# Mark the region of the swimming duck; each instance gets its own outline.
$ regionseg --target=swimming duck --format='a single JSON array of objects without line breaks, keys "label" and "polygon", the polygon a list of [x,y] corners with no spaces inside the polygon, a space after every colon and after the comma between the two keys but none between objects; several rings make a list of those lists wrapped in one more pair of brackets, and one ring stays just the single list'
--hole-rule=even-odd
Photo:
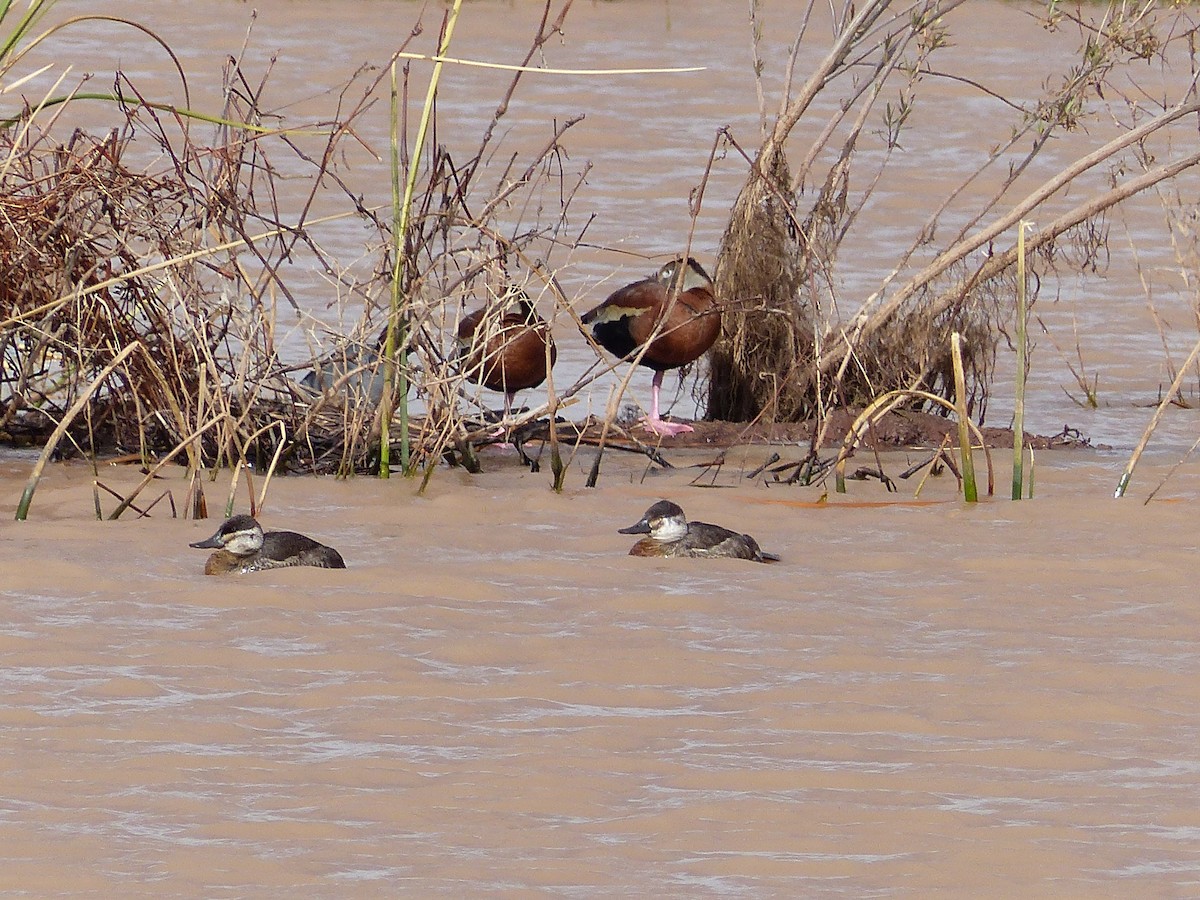
[{"label": "swimming duck", "polygon": [[515,287],[499,300],[506,305],[485,306],[464,317],[459,323],[457,334],[462,371],[472,381],[494,391],[504,393],[504,416],[508,417],[516,391],[536,387],[544,382],[547,376],[547,349],[549,354],[549,365],[553,367],[557,353],[548,325],[537,313],[525,292]]},{"label": "swimming duck", "polygon": [[[641,358],[640,364],[653,370],[651,411],[641,422],[651,432],[666,436],[693,431],[690,425],[663,421],[659,414],[659,395],[665,371],[691,363],[705,353],[717,339],[721,328],[721,314],[714,296],[712,280],[696,260],[690,257],[674,260],[663,267],[656,276],[623,287],[582,317],[583,323],[590,325],[596,342],[618,357],[632,357],[650,337],[661,319],[666,321]],[[675,290],[681,292],[672,304],[672,297]]]},{"label": "swimming duck", "polygon": [[701,522],[688,522],[681,507],[667,500],[661,500],[650,507],[639,521],[633,525],[618,531],[623,534],[646,534],[650,536],[640,539],[631,549],[629,555],[660,557],[717,557],[746,559],[761,562],[780,561],[780,556],[762,551],[751,535],[737,533],[719,526]]},{"label": "swimming duck", "polygon": [[210,538],[188,545],[194,548],[217,550],[206,560],[205,575],[217,575],[231,573],[244,573],[274,568],[296,566],[311,566],[327,568],[346,568],[343,559],[337,551],[304,535],[288,531],[276,531],[264,532],[260,524],[251,516],[240,514],[226,520]]}]

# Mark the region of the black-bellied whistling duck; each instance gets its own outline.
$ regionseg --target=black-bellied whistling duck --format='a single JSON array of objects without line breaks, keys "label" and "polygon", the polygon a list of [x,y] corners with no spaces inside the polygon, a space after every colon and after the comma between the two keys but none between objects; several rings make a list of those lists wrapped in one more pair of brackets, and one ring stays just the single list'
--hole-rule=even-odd
[{"label": "black-bellied whistling duck", "polygon": [[694,362],[711,347],[720,333],[721,315],[714,296],[712,280],[696,260],[689,258],[675,260],[663,267],[655,277],[636,282],[620,289],[582,317],[583,323],[590,325],[595,341],[617,357],[634,358],[662,320],[662,326],[638,361],[654,371],[650,414],[642,420],[648,431],[665,436],[693,431],[688,424],[665,422],[659,415],[659,398],[664,372]]},{"label": "black-bellied whistling duck", "polygon": [[647,534],[630,549],[629,555],[655,557],[702,557],[739,558],[762,562],[779,561],[780,557],[772,553],[763,552],[751,535],[738,533],[717,525],[687,520],[682,509],[671,501],[661,500],[650,507],[639,521],[630,527],[619,529],[620,534]]},{"label": "black-bellied whistling duck", "polygon": [[515,392],[542,384],[547,377],[548,367],[554,364],[557,353],[548,324],[538,315],[528,297],[522,290],[513,288],[494,304],[475,310],[460,321],[457,331],[462,372],[470,380],[487,388],[504,394],[504,417],[509,416]]}]

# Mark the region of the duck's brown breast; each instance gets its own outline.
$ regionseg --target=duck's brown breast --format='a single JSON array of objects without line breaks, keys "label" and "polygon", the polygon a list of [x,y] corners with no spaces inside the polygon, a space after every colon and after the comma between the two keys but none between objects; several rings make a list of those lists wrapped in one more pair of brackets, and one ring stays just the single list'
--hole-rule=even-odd
[{"label": "duck's brown breast", "polygon": [[204,575],[223,575],[243,571],[244,559],[226,550],[217,550],[207,558],[204,570]]},{"label": "duck's brown breast", "polygon": [[[680,295],[672,307],[665,295],[659,317],[667,317],[660,333],[652,342],[646,354],[656,368],[675,368],[693,362],[710,349],[720,334],[721,316],[710,291],[703,288],[695,288]],[[647,340],[658,320],[646,315],[638,324],[634,334],[639,344]],[[644,326],[645,334],[639,337],[638,333]]]}]

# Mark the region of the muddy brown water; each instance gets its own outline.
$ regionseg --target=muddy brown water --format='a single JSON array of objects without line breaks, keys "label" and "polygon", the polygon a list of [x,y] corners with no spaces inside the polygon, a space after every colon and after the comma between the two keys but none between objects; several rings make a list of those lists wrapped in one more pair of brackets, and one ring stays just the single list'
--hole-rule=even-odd
[{"label": "muddy brown water", "polygon": [[[1085,412],[1063,397],[1070,375],[1048,348],[1034,362],[1033,428],[1050,433],[1067,421],[1116,449],[1039,454],[1036,500],[962,504],[948,475],[889,495],[875,482],[852,482],[847,496],[746,480],[767,449],[734,450],[719,472],[687,467],[712,458],[706,450],[670,453],[678,469],[650,471],[637,456],[607,455],[598,488],[583,488],[587,452],[573,463],[561,496],[504,454],[489,454],[482,476],[440,470],[423,496],[406,480],[275,479],[262,520],[315,535],[344,553],[346,571],[285,570],[226,580],[202,577],[204,552],[187,548],[216,524],[168,518],[164,499],[150,519],[94,520],[91,470],[80,462],[50,467],[26,523],[0,517],[0,891],[13,896],[510,896],[1183,897],[1200,895],[1200,696],[1195,518],[1200,466],[1184,462],[1151,503],[1144,502],[1194,439],[1194,415],[1175,409],[1122,502],[1110,496],[1163,375],[1157,333],[1132,275],[1117,266],[1084,302],[1065,297],[1045,313],[1065,329],[1082,319],[1086,358],[1103,373],[1108,406]],[[602,213],[600,242],[669,251],[686,233],[680,218],[715,127],[754,127],[742,7],[701,3],[578,3],[557,65],[710,63],[703,101],[670,78],[584,89],[545,82],[537,101],[592,117],[575,153],[597,160],[588,200]],[[337,83],[359,59],[381,61],[409,24],[407,3],[260,3],[255,43],[298,83]],[[660,496],[677,500],[691,516],[751,532],[782,563],[630,559],[624,527]],[[149,17],[193,69],[237,50],[250,8],[217,3],[112,5],[112,13]],[[980,2],[960,41],[981,47],[978,76],[1028,69],[1052,40],[1003,6]],[[537,4],[468,3],[461,27],[462,55],[521,45]],[[107,53],[165,79],[136,39],[89,36],[71,50],[97,69]],[[576,284],[634,275],[646,266],[601,252],[579,258]],[[33,459],[12,453],[0,458],[0,510],[14,510]],[[98,479],[121,492],[140,478],[132,468],[102,466]],[[698,242],[711,259],[722,221],[702,216]],[[171,471],[144,498],[184,494],[181,476]],[[221,508],[230,483],[226,472],[207,485],[210,509]],[[630,120],[653,132],[652,147],[631,148]],[[883,460],[894,474],[919,455],[895,451]],[[970,128],[939,139],[970,150]],[[738,179],[726,174],[714,196],[731,197]],[[864,257],[862,280],[885,260]],[[996,453],[1000,494],[1008,455]]]}]

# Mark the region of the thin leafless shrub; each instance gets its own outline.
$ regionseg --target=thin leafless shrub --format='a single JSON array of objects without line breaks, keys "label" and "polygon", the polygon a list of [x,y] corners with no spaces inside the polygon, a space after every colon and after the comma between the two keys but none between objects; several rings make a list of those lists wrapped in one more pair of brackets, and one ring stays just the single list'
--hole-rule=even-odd
[{"label": "thin leafless shrub", "polygon": [[[1190,10],[1145,4],[1054,5],[1044,18],[1046,28],[1076,27],[1083,38],[1077,60],[1043,81],[1044,95],[1026,103],[1003,99],[985,84],[973,85],[1012,116],[995,129],[994,149],[962,183],[946,185],[945,200],[930,211],[914,211],[910,242],[876,290],[862,301],[846,296],[839,275],[844,249],[903,142],[904,131],[932,82],[957,77],[938,65],[953,37],[961,0],[872,1],[832,5],[834,36],[821,61],[799,80],[800,48],[815,40],[820,4],[806,3],[787,66],[779,109],[773,120],[764,112],[765,138],[755,155],[723,238],[717,273],[717,294],[730,305],[712,361],[707,415],[709,419],[791,421],[822,417],[831,407],[862,406],[888,391],[926,391],[944,398],[951,396],[949,337],[960,332],[974,413],[983,417],[997,352],[1013,316],[1016,225],[1035,217],[1039,226],[1027,239],[1035,280],[1061,266],[1084,270],[1102,263],[1106,248],[1105,213],[1123,200],[1169,181],[1199,163],[1200,156],[1181,139],[1169,154],[1146,150],[1165,136],[1192,127],[1200,107],[1190,83],[1173,98],[1154,94],[1127,85],[1131,65],[1189,53],[1197,31]],[[1028,174],[1049,143],[1069,133],[1077,134],[1103,116],[1116,137],[1093,146],[1030,190]],[[817,115],[815,100],[831,93],[833,112]],[[751,4],[756,35],[761,32],[763,13],[756,1]],[[805,145],[794,136],[801,121],[815,138]]]}]

